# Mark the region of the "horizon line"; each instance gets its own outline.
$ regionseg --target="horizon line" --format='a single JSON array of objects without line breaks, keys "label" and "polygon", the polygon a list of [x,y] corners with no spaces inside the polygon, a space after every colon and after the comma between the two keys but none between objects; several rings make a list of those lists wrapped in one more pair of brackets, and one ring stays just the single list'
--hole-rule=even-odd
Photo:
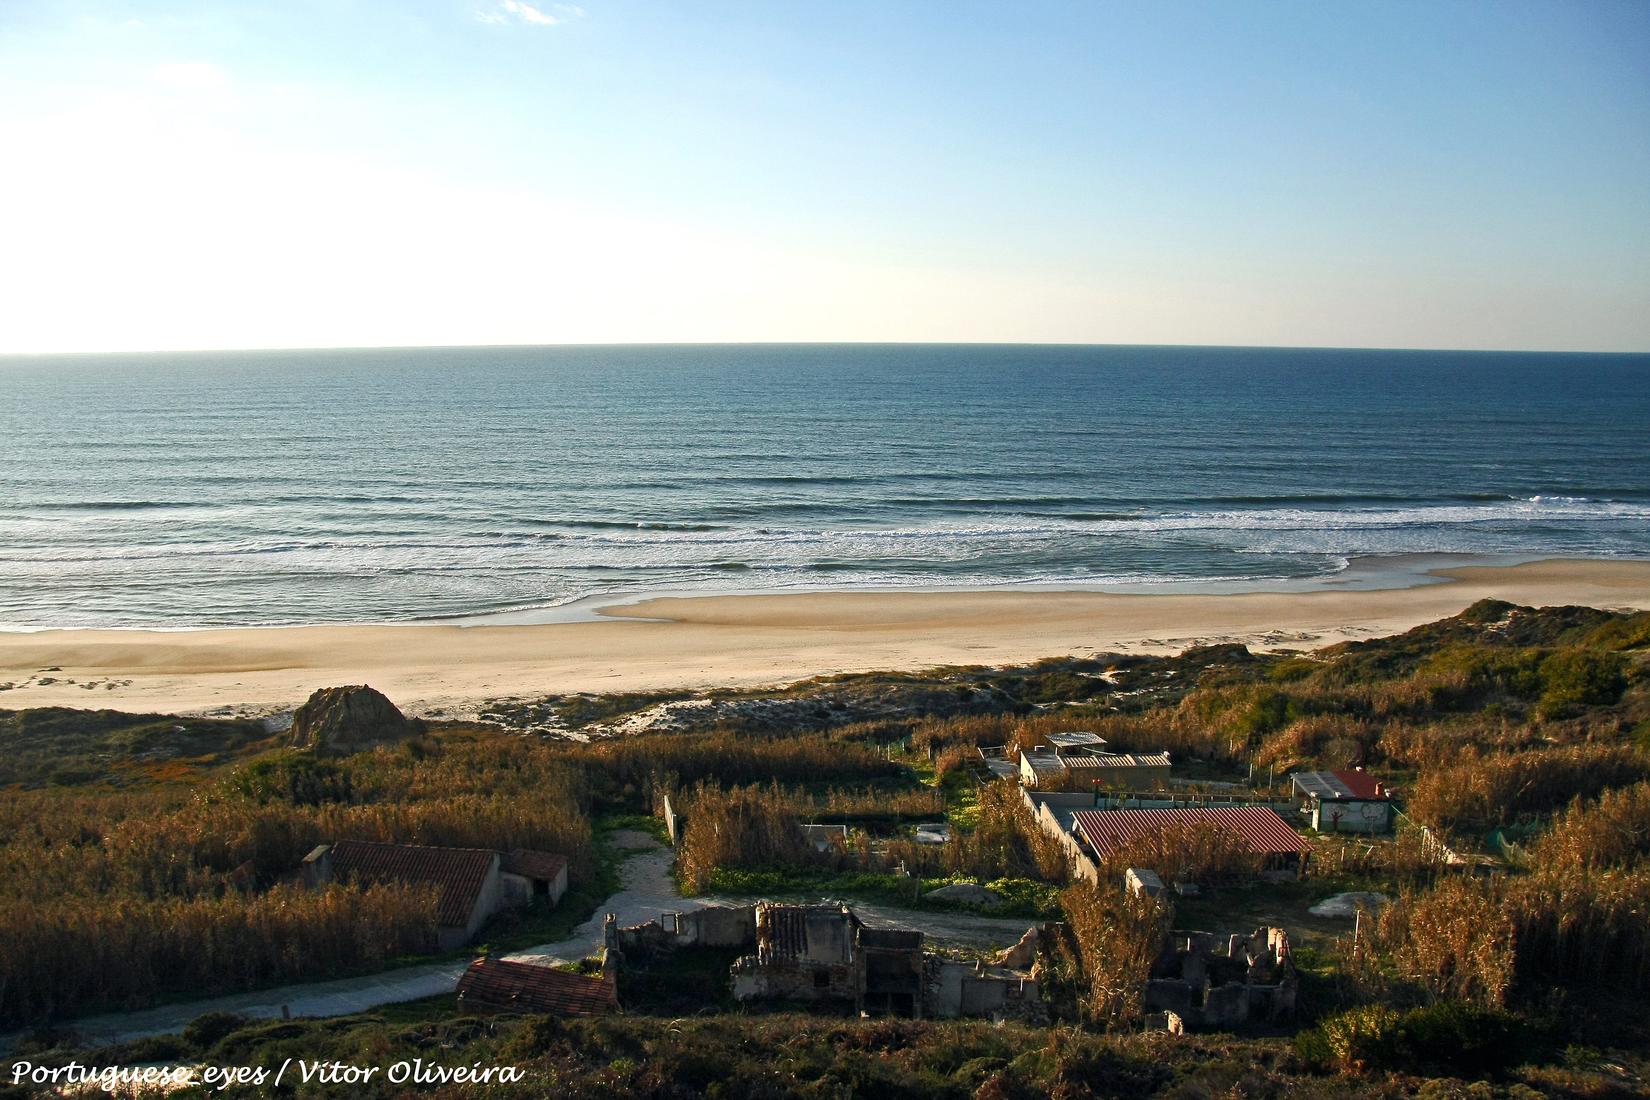
[{"label": "horizon line", "polygon": [[1650,356],[1650,347],[1637,350],[1616,350],[1559,348],[1469,348],[1446,346],[1412,346],[1309,344],[1156,343],[1093,341],[803,340],[688,340],[684,341],[591,341],[419,344],[274,345],[270,346],[144,348],[109,350],[66,349],[43,351],[0,351],[0,359],[94,356],[186,355],[311,352],[418,351],[524,349],[720,347],[963,347],[1134,348],[1230,350],[1444,352],[1459,354],[1492,354]]}]

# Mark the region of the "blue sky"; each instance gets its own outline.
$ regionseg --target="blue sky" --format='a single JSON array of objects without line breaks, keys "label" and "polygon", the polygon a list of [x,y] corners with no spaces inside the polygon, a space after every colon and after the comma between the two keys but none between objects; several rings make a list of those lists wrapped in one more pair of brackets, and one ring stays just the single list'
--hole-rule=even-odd
[{"label": "blue sky", "polygon": [[294,0],[265,4],[6,1],[0,8],[0,198],[10,238],[0,276],[0,350],[719,340],[995,340],[1650,350],[1650,3],[1206,3],[527,3],[523,0]]}]

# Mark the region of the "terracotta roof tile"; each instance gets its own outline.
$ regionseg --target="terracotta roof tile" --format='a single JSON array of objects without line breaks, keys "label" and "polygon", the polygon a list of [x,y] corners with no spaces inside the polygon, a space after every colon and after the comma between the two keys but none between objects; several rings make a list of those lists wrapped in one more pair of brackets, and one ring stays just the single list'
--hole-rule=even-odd
[{"label": "terracotta roof tile", "polygon": [[594,1016],[614,1011],[619,1005],[614,987],[601,978],[585,976],[541,965],[497,959],[477,959],[468,966],[457,987],[462,1008],[552,1014],[562,1016]]},{"label": "terracotta roof tile", "polygon": [[497,854],[490,850],[431,847],[349,840],[333,843],[330,853],[333,877],[338,880],[354,878],[364,882],[429,883],[441,889],[437,918],[444,927],[463,927],[468,924]]},{"label": "terracotta roof tile", "polygon": [[552,880],[558,877],[568,864],[567,856],[558,854],[518,848],[511,851],[504,856],[501,869],[505,872],[535,879]]}]

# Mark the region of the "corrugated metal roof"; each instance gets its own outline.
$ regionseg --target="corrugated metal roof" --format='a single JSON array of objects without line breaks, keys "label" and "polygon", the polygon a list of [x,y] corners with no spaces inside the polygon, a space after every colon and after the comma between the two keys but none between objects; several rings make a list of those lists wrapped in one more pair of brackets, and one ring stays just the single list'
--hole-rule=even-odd
[{"label": "corrugated metal roof", "polygon": [[1306,843],[1270,808],[1258,806],[1230,806],[1222,807],[1139,809],[1076,812],[1074,827],[1103,858],[1135,838],[1178,826],[1210,824],[1243,837],[1252,852],[1267,855],[1303,853],[1308,849]]},{"label": "corrugated metal roof", "polygon": [[1102,745],[1106,743],[1104,739],[1096,734],[1086,731],[1069,731],[1049,734],[1044,738],[1049,744],[1061,748],[1070,748],[1084,746]]},{"label": "corrugated metal roof", "polygon": [[1068,756],[1063,758],[1066,765],[1071,768],[1097,768],[1171,766],[1168,752],[1154,754],[1109,753],[1079,756]]},{"label": "corrugated metal roof", "polygon": [[1333,774],[1347,787],[1355,798],[1365,800],[1377,800],[1387,798],[1386,794],[1378,788],[1381,786],[1375,778],[1362,770],[1350,770],[1348,771],[1337,771]]},{"label": "corrugated metal roof", "polygon": [[546,966],[505,960],[479,959],[469,965],[459,982],[458,991],[462,1007],[571,1016],[591,1016],[610,1012],[618,1007],[615,988],[602,979],[576,974]]},{"label": "corrugated metal roof", "polygon": [[1378,782],[1366,772],[1353,770],[1341,771],[1323,771],[1294,773],[1290,776],[1295,786],[1309,796],[1329,800],[1383,800],[1388,796],[1377,790]]},{"label": "corrugated metal roof", "polygon": [[497,856],[496,852],[479,849],[444,848],[348,840],[333,843],[330,853],[333,877],[340,880],[351,878],[366,882],[395,882],[428,883],[442,888],[437,918],[444,927],[463,927],[467,925]]},{"label": "corrugated metal roof", "polygon": [[525,849],[514,849],[504,856],[501,871],[529,878],[550,881],[556,879],[567,866],[568,860],[565,855]]}]

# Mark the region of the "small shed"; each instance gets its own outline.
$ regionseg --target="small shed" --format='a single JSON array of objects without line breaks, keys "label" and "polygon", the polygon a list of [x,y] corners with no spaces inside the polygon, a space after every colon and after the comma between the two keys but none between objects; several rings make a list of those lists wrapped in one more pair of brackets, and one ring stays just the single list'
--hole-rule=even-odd
[{"label": "small shed", "polygon": [[916,843],[932,845],[944,845],[950,841],[952,833],[949,823],[942,822],[938,823],[927,823],[916,825],[913,838]]},{"label": "small shed", "polygon": [[363,885],[392,882],[434,886],[439,891],[437,940],[439,949],[446,952],[471,941],[489,917],[498,911],[506,899],[500,872],[501,854],[490,850],[434,847],[351,840],[341,840],[329,845],[320,845],[306,856],[302,869],[304,884],[313,889],[335,882]]},{"label": "small shed", "polygon": [[846,825],[802,824],[800,828],[804,837],[812,846],[816,852],[825,853],[840,845],[846,846],[848,838],[848,829]]},{"label": "small shed", "polygon": [[1073,830],[1103,863],[1140,837],[1161,833],[1168,829],[1202,826],[1233,834],[1241,840],[1249,852],[1262,858],[1266,867],[1295,869],[1303,865],[1309,846],[1273,810],[1263,806],[1232,806],[1079,811],[1074,815]]},{"label": "small shed", "polygon": [[1067,768],[1066,787],[1071,790],[1090,790],[1103,787],[1114,789],[1153,789],[1167,783],[1171,773],[1171,761],[1168,752],[1153,753],[1103,753],[1088,755],[1068,755],[1063,758]]},{"label": "small shed", "polygon": [[1320,771],[1293,773],[1291,777],[1293,789],[1301,800],[1300,811],[1316,831],[1323,832],[1381,833],[1387,831],[1391,823],[1392,806],[1390,789],[1360,769],[1343,771]]},{"label": "small shed", "polygon": [[1068,731],[1046,734],[1041,743],[1057,752],[1069,752],[1075,750],[1100,750],[1106,743],[1102,737],[1089,731]]},{"label": "small shed", "polygon": [[568,884],[568,859],[565,855],[517,848],[504,855],[501,865],[501,877],[506,892],[515,904],[527,904],[537,898],[546,898],[551,907],[557,905],[566,891]]},{"label": "small shed", "polygon": [[1035,750],[1021,752],[1019,771],[1022,784],[1027,787],[1048,790],[1064,789],[1067,773],[1066,763],[1055,751]]},{"label": "small shed", "polygon": [[1128,868],[1125,873],[1125,884],[1129,892],[1136,895],[1144,894],[1153,898],[1165,893],[1165,887],[1160,876],[1154,871],[1148,868]]}]

